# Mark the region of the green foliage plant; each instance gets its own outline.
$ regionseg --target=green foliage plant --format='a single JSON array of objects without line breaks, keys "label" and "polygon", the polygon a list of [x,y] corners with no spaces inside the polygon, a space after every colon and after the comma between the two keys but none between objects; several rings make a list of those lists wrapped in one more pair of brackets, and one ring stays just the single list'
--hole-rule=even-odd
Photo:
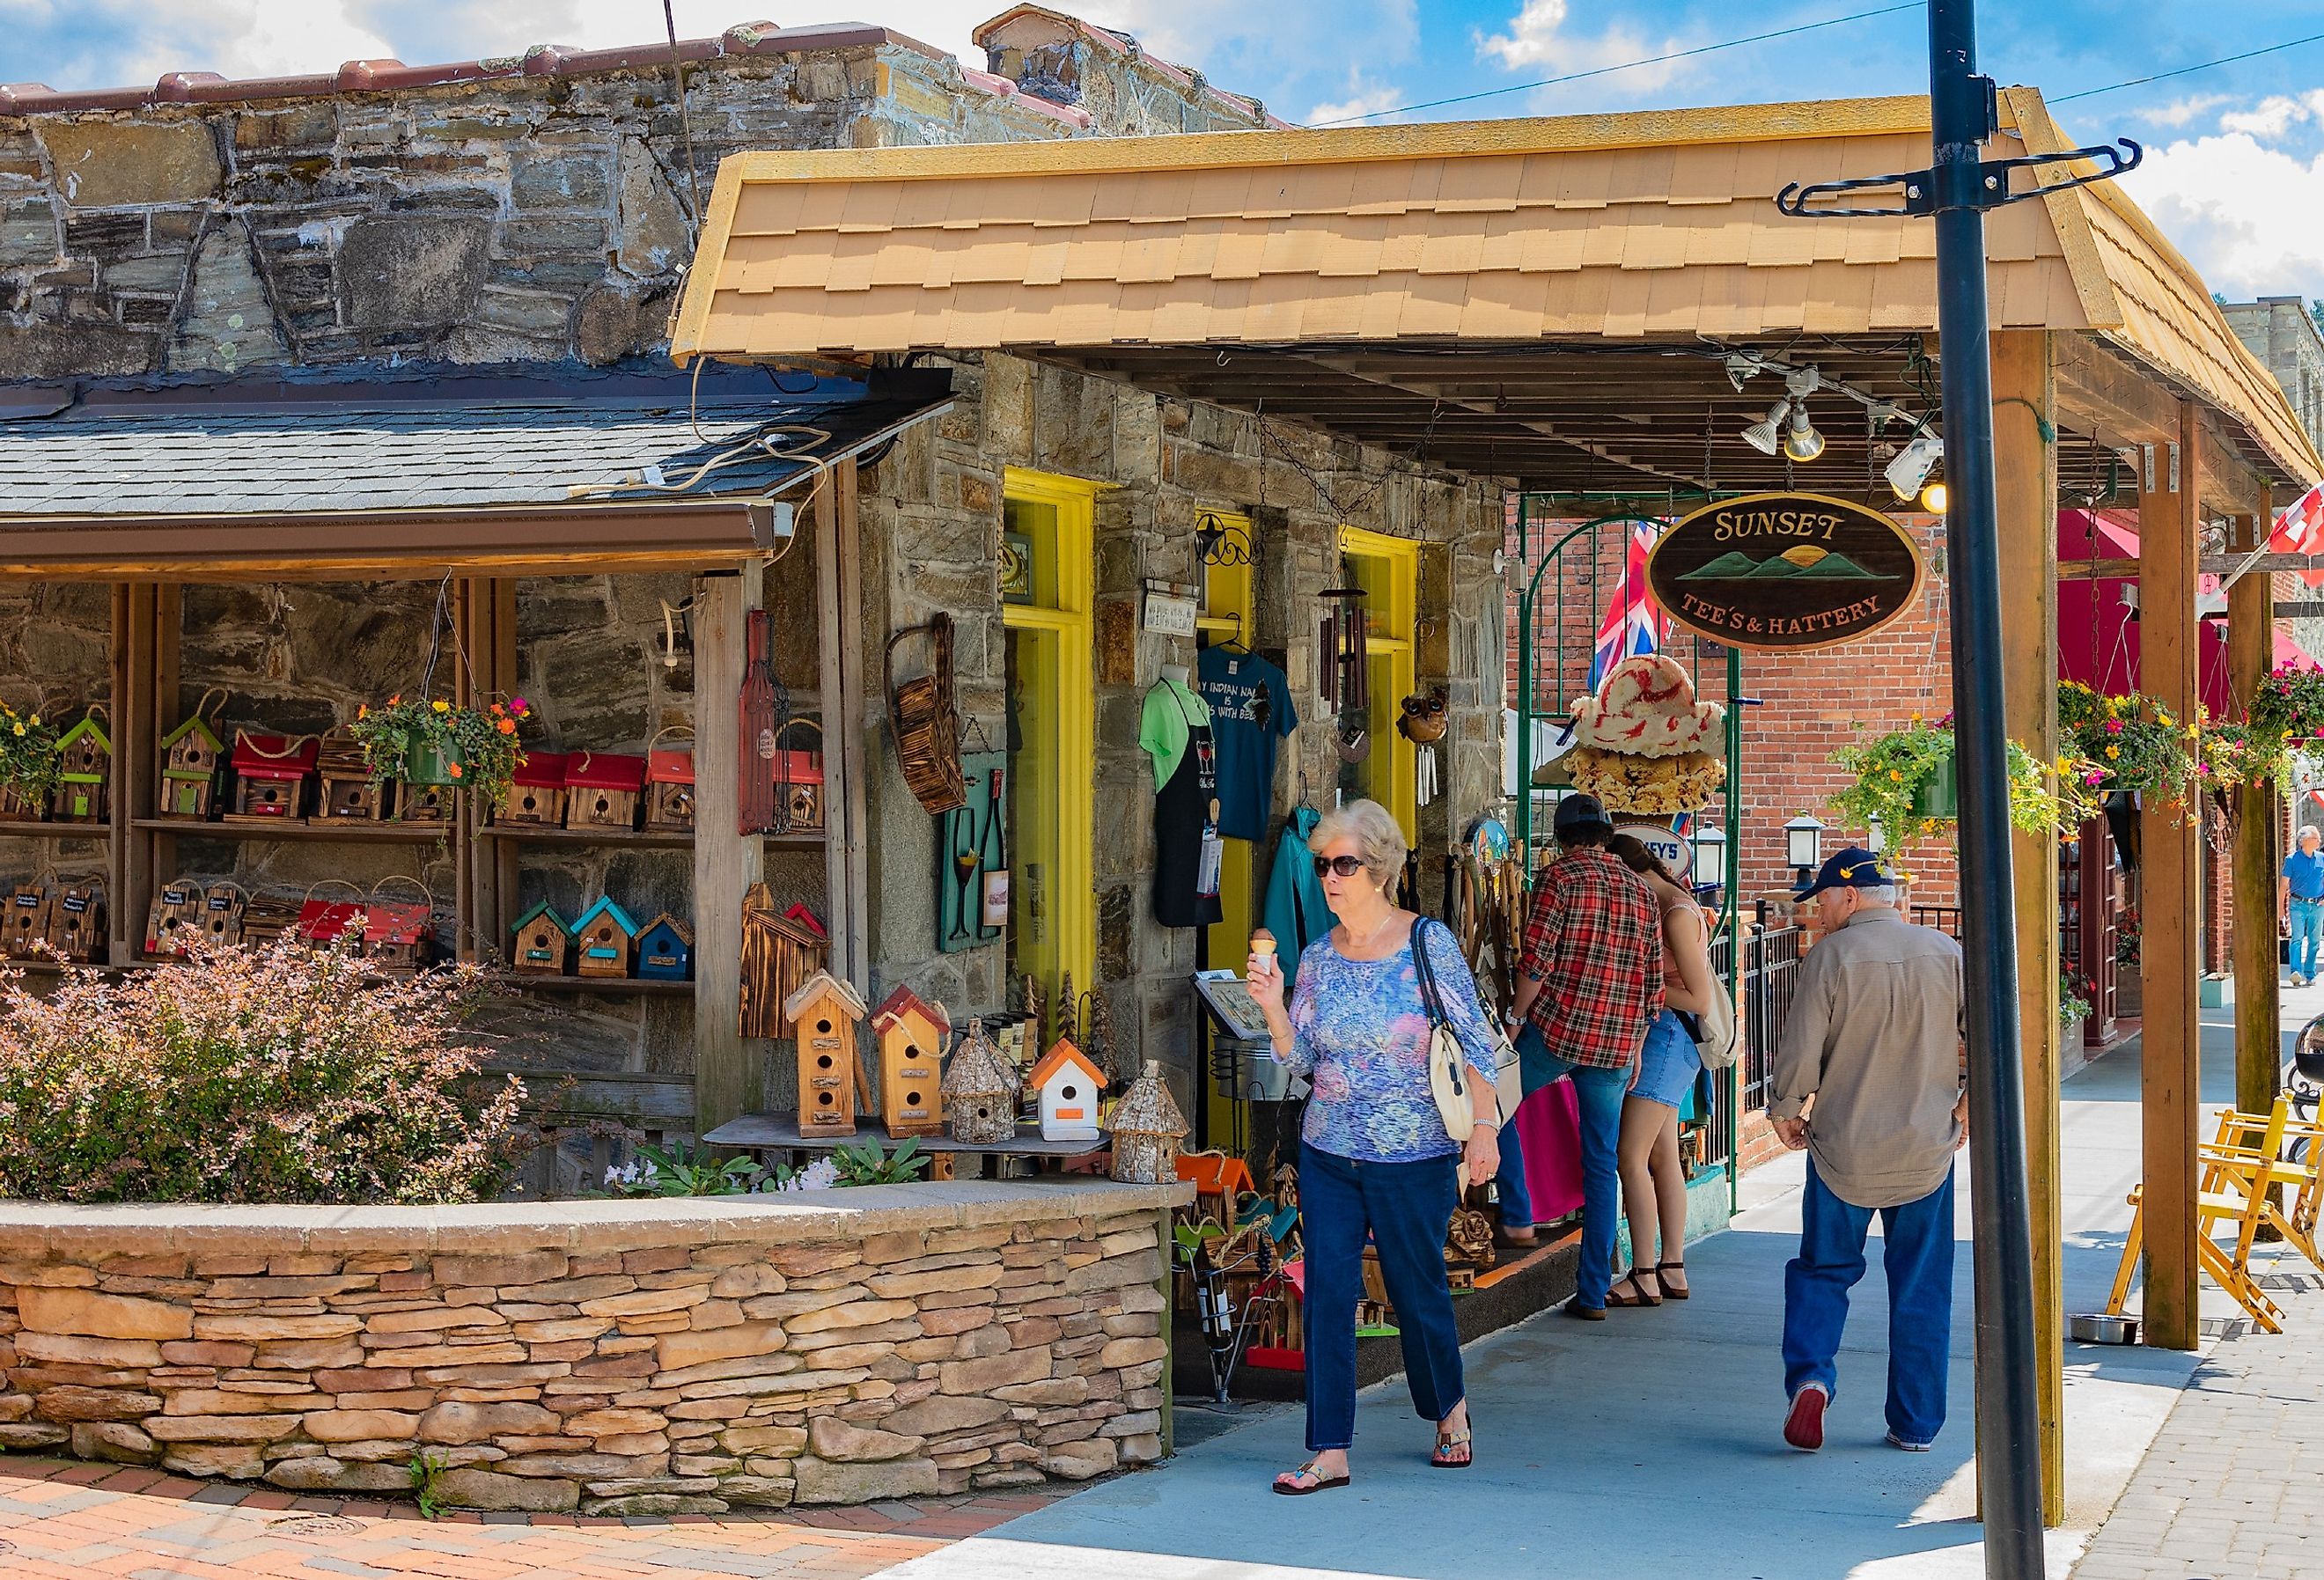
[{"label": "green foliage plant", "polygon": [[875,1136],[857,1146],[835,1148],[832,1157],[838,1171],[840,1185],[847,1187],[911,1183],[927,1168],[930,1160],[918,1152],[916,1141],[908,1139],[892,1153],[888,1153]]},{"label": "green foliage plant", "polygon": [[374,784],[404,779],[409,758],[415,748],[430,748],[443,755],[456,781],[481,797],[487,807],[497,807],[526,757],[518,740],[518,725],[532,716],[530,705],[521,697],[475,708],[461,707],[441,698],[404,698],[397,694],[381,707],[363,707],[349,729],[362,747]]},{"label": "green foliage plant", "polygon": [[12,791],[30,807],[39,807],[54,789],[60,769],[58,732],[37,711],[23,713],[0,702],[0,790]]},{"label": "green foliage plant", "polygon": [[424,1520],[434,1520],[441,1517],[443,1511],[441,1481],[450,1466],[448,1455],[422,1447],[416,1452],[409,1466],[409,1474],[420,1512]]}]

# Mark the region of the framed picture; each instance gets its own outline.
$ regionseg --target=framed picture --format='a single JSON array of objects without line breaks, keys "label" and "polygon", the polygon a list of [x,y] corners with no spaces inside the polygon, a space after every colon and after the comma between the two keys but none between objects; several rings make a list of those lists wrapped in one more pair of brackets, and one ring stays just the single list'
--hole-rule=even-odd
[{"label": "framed picture", "polygon": [[1003,602],[1009,604],[1030,604],[1034,599],[1033,573],[1033,544],[1029,536],[1004,531],[999,560],[1000,587]]}]

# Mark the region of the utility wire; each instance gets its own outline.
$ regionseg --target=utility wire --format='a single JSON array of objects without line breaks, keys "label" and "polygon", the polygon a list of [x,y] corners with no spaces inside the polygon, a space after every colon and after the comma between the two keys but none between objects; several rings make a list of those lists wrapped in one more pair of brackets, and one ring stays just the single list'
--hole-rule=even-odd
[{"label": "utility wire", "polygon": [[2228,64],[2280,52],[2308,44],[2324,42],[2324,32],[2301,38],[2156,74],[2048,99],[2048,103],[2060,104],[2177,78]]},{"label": "utility wire", "polygon": [[1902,12],[1923,10],[1923,0],[1911,0],[1906,4],[1895,5],[1626,62],[1465,95],[1312,123],[1311,127],[1324,127],[1475,101],[1494,97],[1578,81],[1641,67],[1687,59],[1753,43],[1791,36]]}]

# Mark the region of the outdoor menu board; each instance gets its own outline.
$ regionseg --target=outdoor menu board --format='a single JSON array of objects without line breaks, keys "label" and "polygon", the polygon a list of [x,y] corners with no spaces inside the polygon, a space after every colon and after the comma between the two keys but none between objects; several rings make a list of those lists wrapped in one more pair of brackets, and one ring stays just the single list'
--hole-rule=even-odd
[{"label": "outdoor menu board", "polygon": [[1924,572],[1917,547],[1906,531],[1886,515],[1854,502],[1808,494],[1762,494],[1714,503],[1681,519],[1663,535],[1647,561],[1647,582],[1654,597],[1674,621],[1702,637],[1749,650],[1798,651],[1831,646],[1866,637],[1906,612],[1919,596]]}]

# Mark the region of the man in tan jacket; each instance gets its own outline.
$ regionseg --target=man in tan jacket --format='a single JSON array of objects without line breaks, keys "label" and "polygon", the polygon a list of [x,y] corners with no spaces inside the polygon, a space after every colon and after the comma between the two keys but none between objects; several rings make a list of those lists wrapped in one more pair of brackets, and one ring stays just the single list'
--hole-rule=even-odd
[{"label": "man in tan jacket", "polygon": [[1961,947],[1949,936],[1911,923],[1898,910],[1895,880],[1873,853],[1851,846],[1831,858],[1797,900],[1815,899],[1823,936],[1803,961],[1770,1076],[1769,1116],[1785,1146],[1809,1151],[1801,1252],[1786,1267],[1784,1354],[1789,1406],[1783,1434],[1792,1446],[1811,1452],[1822,1446],[1824,1409],[1837,1389],[1836,1362],[1851,1289],[1866,1271],[1865,1246],[1872,1216],[1881,1216],[1890,1300],[1887,1442],[1907,1451],[1926,1451],[1944,1423],[1954,1261],[1953,1154],[1965,1141],[1966,1096],[1961,1085]]}]

